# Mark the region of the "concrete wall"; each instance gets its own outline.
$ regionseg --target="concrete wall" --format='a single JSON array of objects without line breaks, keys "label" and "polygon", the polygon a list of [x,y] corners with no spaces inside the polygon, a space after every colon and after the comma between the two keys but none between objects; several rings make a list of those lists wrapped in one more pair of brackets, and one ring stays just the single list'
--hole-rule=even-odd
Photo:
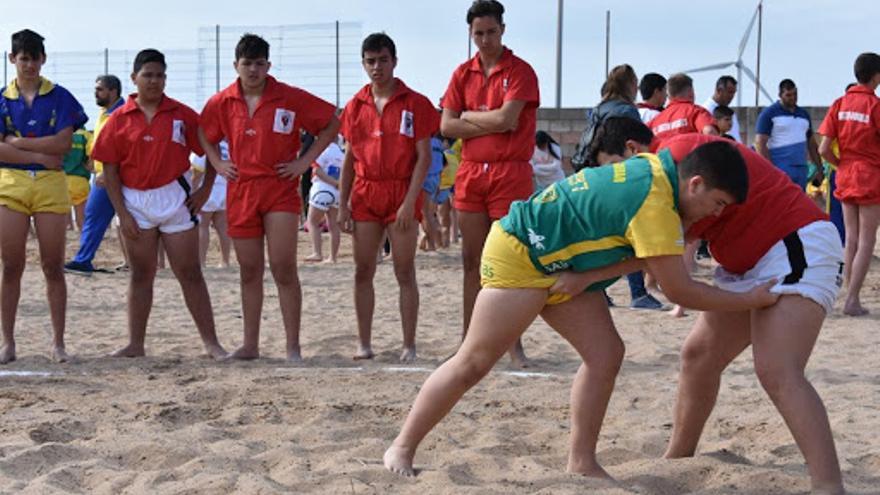
[{"label": "concrete wall", "polygon": [[[581,135],[586,126],[586,116],[589,108],[539,108],[537,116],[537,129],[547,131],[561,146],[563,152],[564,166],[571,172],[570,158]],[[763,108],[744,107],[735,108],[743,134],[744,143],[753,144],[757,118]],[[811,116],[814,131],[818,129],[827,111],[827,107],[804,107]]]}]

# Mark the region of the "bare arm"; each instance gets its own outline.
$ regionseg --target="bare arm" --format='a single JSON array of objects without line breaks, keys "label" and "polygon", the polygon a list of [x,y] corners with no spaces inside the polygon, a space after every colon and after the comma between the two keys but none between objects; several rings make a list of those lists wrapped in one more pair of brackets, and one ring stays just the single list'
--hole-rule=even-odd
[{"label": "bare arm", "polygon": [[338,188],[339,186],[339,181],[326,173],[322,168],[318,167],[314,167],[313,172],[320,180],[328,184]]},{"label": "bare arm", "polygon": [[44,165],[47,169],[60,169],[62,164],[62,159],[61,155],[55,154],[52,155],[22,150],[10,144],[0,141],[0,161],[13,164],[30,164],[35,163]]},{"label": "bare arm", "polygon": [[824,171],[823,162],[818,151],[818,147],[816,143],[815,137],[811,135],[807,140],[808,151],[811,161],[817,166],[817,172],[812,182],[814,186],[820,185],[824,179]]},{"label": "bare arm", "polygon": [[514,129],[518,123],[520,114],[527,103],[522,100],[511,100],[506,102],[499,108],[494,110],[480,111],[466,111],[461,114],[461,119],[474,124],[492,133],[501,133],[510,131]]},{"label": "bare arm", "polygon": [[414,220],[414,211],[417,199],[421,191],[431,159],[431,153],[430,138],[426,137],[416,142],[416,161],[413,172],[407,192],[403,201],[397,212],[396,225],[403,230],[407,229]]},{"label": "bare arm", "polygon": [[648,269],[652,272],[663,289],[666,296],[673,302],[689,308],[706,311],[738,311],[759,308],[769,306],[775,303],[780,295],[770,293],[769,289],[779,281],[769,282],[745,293],[736,293],[725,291],[691,279],[688,275],[681,256],[658,256],[645,259]]},{"label": "bare arm", "polygon": [[715,126],[710,124],[703,127],[702,132],[703,134],[710,135],[718,136],[719,134],[718,130]]},{"label": "bare arm", "polygon": [[771,160],[769,149],[767,145],[769,140],[769,136],[765,134],[757,134],[755,138],[755,146],[756,152],[765,158],[769,161]]},{"label": "bare arm", "polygon": [[125,207],[122,192],[122,186],[119,171],[119,164],[104,163],[103,170],[105,187],[109,198],[119,219],[122,232],[131,239],[137,239],[140,234],[140,229],[131,214]]},{"label": "bare arm", "polygon": [[444,108],[441,117],[441,133],[445,136],[455,138],[468,139],[491,134],[492,132],[473,123],[464,120],[460,118],[461,113]]},{"label": "bare arm", "polygon": [[339,191],[339,204],[337,217],[337,221],[342,231],[349,233],[353,231],[353,226],[351,221],[350,200],[351,191],[354,180],[353,160],[354,162],[351,143],[349,143],[345,151],[340,177],[338,185]]},{"label": "bare arm", "polygon": [[64,155],[70,151],[72,145],[73,127],[67,127],[52,136],[36,137],[18,137],[10,135],[6,135],[5,142],[22,150],[40,153]]},{"label": "bare arm", "polygon": [[588,287],[595,283],[642,270],[645,266],[645,260],[637,258],[629,258],[629,259],[604,267],[592,270],[581,272],[576,272],[569,270],[559,273],[557,280],[549,290],[552,293],[560,293],[574,296],[582,292]]},{"label": "bare arm", "polygon": [[338,118],[333,116],[328,124],[317,134],[314,142],[304,154],[289,164],[278,164],[276,167],[282,177],[294,178],[303,174],[326,148],[332,141],[336,139],[341,124]]},{"label": "bare arm", "polygon": [[827,136],[822,136],[821,142],[818,148],[818,152],[825,161],[829,162],[832,166],[837,167],[839,162],[838,158],[834,154],[832,149],[832,145],[833,139]]}]

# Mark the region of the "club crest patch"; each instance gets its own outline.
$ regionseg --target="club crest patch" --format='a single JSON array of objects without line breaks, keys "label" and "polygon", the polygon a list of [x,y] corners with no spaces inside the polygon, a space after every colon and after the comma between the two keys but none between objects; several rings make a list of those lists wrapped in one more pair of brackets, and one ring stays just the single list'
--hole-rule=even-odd
[{"label": "club crest patch", "polygon": [[273,131],[282,134],[291,134],[293,130],[294,126],[295,112],[286,109],[278,108],[275,112]]}]

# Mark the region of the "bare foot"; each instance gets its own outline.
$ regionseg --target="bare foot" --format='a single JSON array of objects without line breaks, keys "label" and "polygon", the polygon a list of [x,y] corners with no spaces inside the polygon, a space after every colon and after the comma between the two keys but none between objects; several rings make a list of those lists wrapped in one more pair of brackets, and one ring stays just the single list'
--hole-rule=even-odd
[{"label": "bare foot", "polygon": [[215,344],[205,345],[206,351],[211,358],[217,360],[222,360],[227,358],[230,354],[218,343],[213,343]]},{"label": "bare foot", "polygon": [[415,476],[415,472],[413,468],[413,462],[414,452],[408,449],[391,445],[384,454],[383,461],[384,465],[390,472],[407,477],[411,477]]},{"label": "bare foot", "polygon": [[320,254],[316,253],[312,253],[312,254],[304,258],[303,260],[307,262],[319,262],[323,261],[323,256]]},{"label": "bare foot", "polygon": [[684,308],[683,307],[679,305],[675,305],[672,309],[667,312],[670,316],[677,318],[682,318],[680,317],[688,316],[687,315]]},{"label": "bare foot", "polygon": [[400,361],[404,363],[410,363],[415,361],[417,357],[415,347],[405,347],[402,352],[400,356]]},{"label": "bare foot", "polygon": [[15,344],[8,344],[0,348],[0,364],[6,364],[16,360]]},{"label": "bare foot", "polygon": [[129,345],[110,354],[111,357],[129,357],[127,358],[141,357],[145,356],[145,352],[143,347],[141,345],[140,347],[129,344]]},{"label": "bare foot", "polygon": [[69,362],[71,358],[66,352],[64,346],[55,346],[53,349],[51,354],[52,360],[58,363],[64,363]]},{"label": "bare foot", "polygon": [[225,261],[218,264],[218,268],[225,269],[229,269],[230,267],[230,263],[227,261]]},{"label": "bare foot", "polygon": [[301,351],[299,347],[295,347],[287,350],[287,361],[297,363],[302,362]]},{"label": "bare foot", "polygon": [[509,352],[511,366],[518,369],[524,369],[528,368],[532,365],[525,355],[523,349],[513,348]]},{"label": "bare foot", "polygon": [[372,350],[370,346],[360,345],[357,353],[353,357],[354,360],[368,360],[373,359],[374,355]]},{"label": "bare foot", "polygon": [[260,358],[259,349],[250,349],[243,347],[241,347],[230,353],[224,359],[246,360],[252,360]]},{"label": "bare foot", "polygon": [[574,474],[579,474],[586,477],[604,479],[610,481],[615,481],[613,477],[596,462],[582,461],[583,462],[574,461],[570,459],[567,468],[567,472]]},{"label": "bare foot", "polygon": [[869,311],[863,307],[861,305],[859,301],[852,301],[854,302],[847,301],[844,307],[843,312],[845,315],[857,317],[862,316],[869,314]]},{"label": "bare foot", "polygon": [[330,257],[332,258],[327,258],[323,260],[323,263],[328,264],[333,264],[337,263],[337,260],[338,259]]}]

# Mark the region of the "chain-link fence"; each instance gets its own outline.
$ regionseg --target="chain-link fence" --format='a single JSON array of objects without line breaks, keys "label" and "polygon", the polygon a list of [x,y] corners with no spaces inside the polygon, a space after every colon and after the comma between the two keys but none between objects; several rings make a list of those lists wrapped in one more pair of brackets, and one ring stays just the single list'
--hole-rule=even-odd
[{"label": "chain-link fence", "polygon": [[[236,79],[233,67],[235,45],[243,33],[259,34],[270,43],[271,74],[280,80],[299,87],[340,106],[366,82],[360,63],[361,24],[353,22],[332,22],[315,24],[267,26],[223,26],[203,27],[198,30],[198,48],[162,50],[168,64],[166,94],[190,106],[199,111],[210,96]],[[134,57],[140,49],[105,49],[92,51],[49,52],[41,75],[69,89],[86,110],[90,118],[87,128],[93,127],[99,110],[94,101],[94,81],[97,76],[106,73],[117,75],[123,84],[123,96],[136,91],[130,79]],[[8,61],[8,55],[4,53],[3,62],[4,86],[15,77],[15,68]]]}]

